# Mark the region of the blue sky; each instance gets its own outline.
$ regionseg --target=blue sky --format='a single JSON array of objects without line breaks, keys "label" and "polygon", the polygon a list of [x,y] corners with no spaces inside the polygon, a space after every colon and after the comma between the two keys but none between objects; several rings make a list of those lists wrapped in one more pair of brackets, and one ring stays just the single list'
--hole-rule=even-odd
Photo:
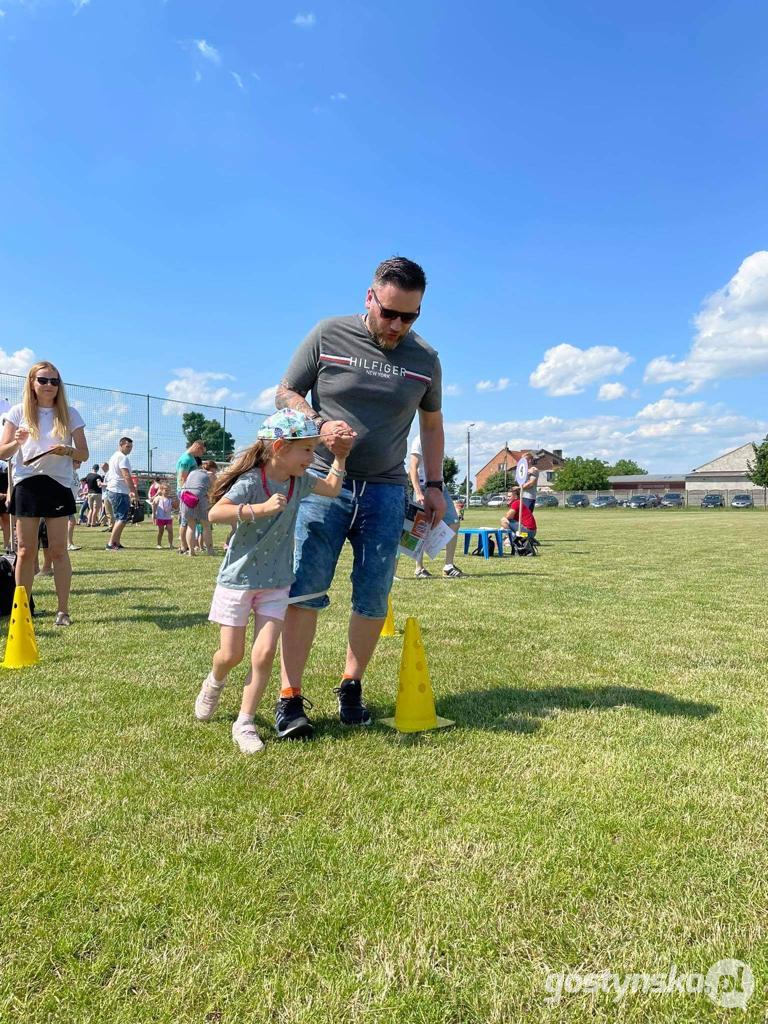
[{"label": "blue sky", "polygon": [[318,318],[360,310],[371,271],[379,260],[397,252],[422,262],[430,282],[418,329],[440,352],[444,368],[447,447],[463,465],[467,424],[473,421],[473,464],[505,443],[563,448],[566,455],[635,458],[655,472],[686,470],[768,431],[768,222],[765,45],[768,9],[763,2],[593,3],[570,0],[472,3],[260,3],[228,0],[0,0],[0,370],[15,371],[42,357],[58,363],[67,381],[264,410],[294,347]]}]

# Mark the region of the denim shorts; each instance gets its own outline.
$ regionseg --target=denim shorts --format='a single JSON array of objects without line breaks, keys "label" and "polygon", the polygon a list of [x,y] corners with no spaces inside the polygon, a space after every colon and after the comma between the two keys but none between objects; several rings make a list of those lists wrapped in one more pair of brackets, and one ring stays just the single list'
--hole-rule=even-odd
[{"label": "denim shorts", "polygon": [[398,484],[369,483],[345,481],[340,495],[334,499],[311,495],[301,502],[296,520],[294,566],[296,578],[291,590],[291,599],[307,595],[321,595],[291,602],[300,607],[318,610],[328,607],[330,600],[327,595],[344,542],[348,539],[353,550],[352,589],[352,609],[359,617],[382,618],[387,614],[387,600],[392,585],[405,512],[405,487]]},{"label": "denim shorts", "polygon": [[445,491],[443,491],[446,507],[442,522],[449,526],[452,526],[459,522],[459,517],[452,499],[450,495]]},{"label": "denim shorts", "polygon": [[124,493],[108,491],[108,497],[113,510],[114,517],[116,521],[128,521],[130,514],[130,510],[131,504],[129,495]]}]

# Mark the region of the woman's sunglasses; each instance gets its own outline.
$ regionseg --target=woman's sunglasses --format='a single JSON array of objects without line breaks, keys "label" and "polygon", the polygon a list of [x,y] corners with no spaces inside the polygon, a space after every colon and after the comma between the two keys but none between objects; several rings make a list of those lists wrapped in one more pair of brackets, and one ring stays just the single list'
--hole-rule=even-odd
[{"label": "woman's sunglasses", "polygon": [[56,377],[37,376],[35,379],[38,384],[43,385],[51,385],[57,387],[61,384],[60,378]]},{"label": "woman's sunglasses", "polygon": [[373,289],[370,290],[378,305],[381,317],[386,320],[393,320],[399,317],[404,324],[412,323],[417,319],[420,314],[420,308],[415,312],[404,312],[385,307],[381,303]]}]

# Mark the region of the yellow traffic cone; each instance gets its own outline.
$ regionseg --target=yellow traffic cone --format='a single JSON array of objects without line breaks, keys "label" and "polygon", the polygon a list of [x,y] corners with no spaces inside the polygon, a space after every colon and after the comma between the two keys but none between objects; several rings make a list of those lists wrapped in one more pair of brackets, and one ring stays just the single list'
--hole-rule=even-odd
[{"label": "yellow traffic cone", "polygon": [[26,589],[22,586],[17,586],[15,590],[4,660],[1,666],[5,668],[19,668],[31,666],[39,662],[39,656]]},{"label": "yellow traffic cone", "polygon": [[399,687],[394,718],[384,719],[382,723],[405,733],[423,731],[454,725],[452,721],[440,718],[436,715],[434,698],[418,621],[410,616],[406,622],[403,650],[400,669]]},{"label": "yellow traffic cone", "polygon": [[385,637],[392,637],[396,635],[394,615],[391,593],[388,597],[388,603],[387,614],[380,633],[380,636]]}]

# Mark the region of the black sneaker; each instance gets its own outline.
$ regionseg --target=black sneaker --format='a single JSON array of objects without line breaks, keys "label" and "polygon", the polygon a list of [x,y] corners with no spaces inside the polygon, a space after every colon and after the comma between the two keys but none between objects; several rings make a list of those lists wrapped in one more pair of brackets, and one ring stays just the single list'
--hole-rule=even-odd
[{"label": "black sneaker", "polygon": [[341,685],[333,691],[338,696],[339,712],[339,719],[342,724],[350,726],[369,726],[373,723],[370,712],[362,701],[362,686],[360,680],[342,680]]},{"label": "black sneaker", "polygon": [[313,708],[312,703],[301,695],[292,697],[282,697],[277,700],[275,711],[275,726],[278,739],[308,739],[314,736],[314,727],[307,717],[305,711]]}]

